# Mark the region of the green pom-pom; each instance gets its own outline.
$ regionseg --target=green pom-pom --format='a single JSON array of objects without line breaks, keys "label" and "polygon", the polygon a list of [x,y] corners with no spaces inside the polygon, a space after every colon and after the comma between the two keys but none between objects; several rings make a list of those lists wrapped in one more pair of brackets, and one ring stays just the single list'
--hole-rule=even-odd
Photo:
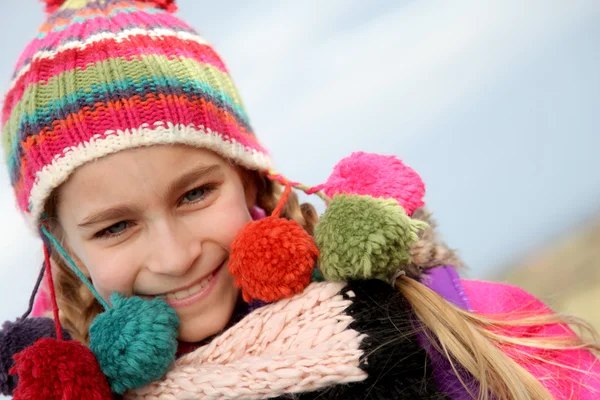
[{"label": "green pom-pom", "polygon": [[90,327],[90,349],[94,352],[103,372],[107,377],[113,392],[121,394],[130,389],[138,388],[162,377],[168,370],[175,358],[179,325],[179,320],[174,310],[162,299],[158,298],[147,300],[137,297],[126,298],[114,292],[111,298],[113,308],[97,316]]},{"label": "green pom-pom", "polygon": [[411,219],[395,199],[387,199],[356,195],[337,195],[333,199],[315,229],[315,239],[320,252],[320,268],[323,275],[328,281],[341,281],[353,279],[369,279],[373,278],[387,280],[396,272],[406,267],[410,261],[409,251],[413,243],[418,240],[418,232],[428,225],[424,222]]}]

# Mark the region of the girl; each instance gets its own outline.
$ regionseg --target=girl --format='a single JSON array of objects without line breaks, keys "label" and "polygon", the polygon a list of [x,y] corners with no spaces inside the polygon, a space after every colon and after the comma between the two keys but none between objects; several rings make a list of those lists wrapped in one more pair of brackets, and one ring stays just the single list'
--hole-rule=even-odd
[{"label": "girl", "polygon": [[[0,338],[3,347],[0,389],[17,399],[124,398],[211,399],[259,398],[390,399],[506,399],[597,398],[600,394],[600,368],[597,363],[598,341],[578,338],[565,324],[577,321],[556,316],[540,302],[517,288],[489,283],[460,280],[455,271],[461,260],[438,239],[422,201],[424,186],[415,172],[394,158],[357,153],[339,163],[327,184],[309,189],[270,172],[270,158],[254,134],[238,94],[220,57],[192,28],[173,16],[174,1],[92,0],[47,1],[49,18],[21,57],[3,106],[3,143],[17,204],[45,241],[47,290],[39,292],[33,317],[6,324]],[[331,202],[320,222],[312,205],[299,205],[292,186]],[[38,315],[52,310],[58,329],[40,328],[45,320]]]}]

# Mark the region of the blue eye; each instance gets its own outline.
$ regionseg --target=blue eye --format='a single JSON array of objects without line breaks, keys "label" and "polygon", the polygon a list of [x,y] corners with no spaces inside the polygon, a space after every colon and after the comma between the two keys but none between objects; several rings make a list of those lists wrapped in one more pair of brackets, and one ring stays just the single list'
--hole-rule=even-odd
[{"label": "blue eye", "polygon": [[216,190],[217,186],[212,184],[208,184],[194,189],[189,191],[181,198],[180,203],[182,205],[186,204],[190,204],[197,203],[206,199],[210,194]]},{"label": "blue eye", "polygon": [[186,193],[183,200],[184,200],[191,203],[197,201],[201,199],[205,196],[206,192],[204,188],[196,188]]},{"label": "blue eye", "polygon": [[118,236],[124,232],[130,225],[130,223],[126,221],[121,221],[99,232],[95,235],[98,238],[109,238]]},{"label": "blue eye", "polygon": [[106,233],[107,232],[114,235],[114,234],[118,234],[125,230],[127,227],[127,223],[123,221],[118,223],[117,223],[106,229]]}]

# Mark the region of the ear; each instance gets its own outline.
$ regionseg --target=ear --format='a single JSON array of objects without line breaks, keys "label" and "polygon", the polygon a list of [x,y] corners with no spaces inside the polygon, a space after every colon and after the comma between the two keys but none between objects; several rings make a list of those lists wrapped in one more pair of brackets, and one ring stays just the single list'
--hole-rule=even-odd
[{"label": "ear", "polygon": [[254,173],[250,171],[239,168],[238,171],[240,178],[241,178],[245,193],[245,198],[248,210],[256,206],[257,202],[258,191],[257,186],[257,179]]},{"label": "ear", "polygon": [[252,182],[248,182],[248,183],[245,188],[245,194],[246,202],[248,209],[252,208],[256,205],[257,201],[257,189],[256,185]]}]

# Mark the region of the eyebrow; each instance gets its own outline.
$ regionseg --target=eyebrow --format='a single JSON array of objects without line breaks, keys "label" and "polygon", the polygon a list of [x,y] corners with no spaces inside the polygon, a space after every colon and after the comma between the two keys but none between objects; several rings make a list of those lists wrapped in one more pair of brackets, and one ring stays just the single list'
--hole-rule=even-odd
[{"label": "eyebrow", "polygon": [[199,167],[182,174],[174,181],[168,186],[167,194],[174,193],[182,191],[190,186],[191,184],[201,180],[203,180],[221,170],[220,166],[215,164],[216,165],[211,165]]},{"label": "eyebrow", "polygon": [[122,205],[101,210],[92,214],[84,219],[78,226],[81,227],[88,227],[104,221],[115,220],[120,220],[135,213],[136,209],[132,207],[126,205]]},{"label": "eyebrow", "polygon": [[[100,222],[114,220],[121,220],[136,213],[138,209],[128,205],[120,205],[100,210],[100,211],[93,213],[85,218],[78,226],[83,228],[100,223]],[[172,193],[182,191],[193,183],[212,175],[220,170],[220,165],[210,165],[193,169],[181,175],[175,180],[169,184],[167,193]]]}]

